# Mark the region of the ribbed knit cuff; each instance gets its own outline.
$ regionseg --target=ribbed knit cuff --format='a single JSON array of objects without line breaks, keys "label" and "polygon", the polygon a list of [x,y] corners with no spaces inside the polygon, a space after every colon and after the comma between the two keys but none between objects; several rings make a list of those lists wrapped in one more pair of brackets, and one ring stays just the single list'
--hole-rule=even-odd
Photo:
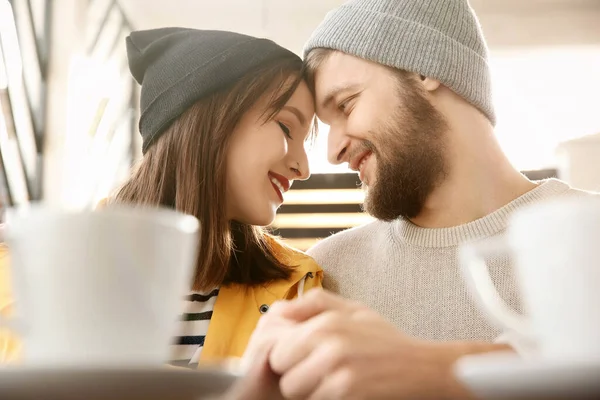
[{"label": "ribbed knit cuff", "polygon": [[443,33],[430,27],[392,15],[356,7],[351,4],[344,5],[329,13],[307,42],[304,49],[304,58],[314,48],[329,48],[388,66],[413,72],[438,80],[481,111],[494,125],[496,119],[492,103],[491,82],[487,61],[473,50]]}]

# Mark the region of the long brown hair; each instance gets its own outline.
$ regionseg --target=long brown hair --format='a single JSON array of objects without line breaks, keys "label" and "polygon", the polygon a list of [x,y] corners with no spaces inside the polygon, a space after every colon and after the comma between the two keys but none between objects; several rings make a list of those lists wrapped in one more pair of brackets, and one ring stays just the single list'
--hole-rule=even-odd
[{"label": "long brown hair", "polygon": [[302,64],[299,59],[291,55],[262,65],[236,82],[230,87],[198,101],[179,117],[149,149],[129,180],[116,193],[114,202],[169,207],[197,217],[202,225],[199,240],[199,252],[193,284],[193,290],[209,290],[222,284],[235,283],[254,285],[278,279],[288,279],[294,267],[285,264],[275,256],[272,246],[273,241],[262,228],[228,220],[225,214],[226,194],[226,157],[232,132],[242,117],[247,112],[264,96],[269,100],[263,115],[265,122],[271,120],[287,102],[302,80]]}]

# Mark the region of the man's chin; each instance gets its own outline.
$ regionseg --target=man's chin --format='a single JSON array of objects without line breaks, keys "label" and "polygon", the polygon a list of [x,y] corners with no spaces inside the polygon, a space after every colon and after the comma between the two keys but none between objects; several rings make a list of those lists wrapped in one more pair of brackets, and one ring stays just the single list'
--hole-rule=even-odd
[{"label": "man's chin", "polygon": [[[388,192],[382,192],[382,190],[386,190],[386,188],[380,188],[375,185],[371,186],[372,187],[366,186],[366,192],[362,208],[364,212],[376,219],[387,222],[395,220],[402,216],[403,216],[401,208],[398,203],[398,199],[392,198],[393,194]],[[387,190],[393,190],[391,187]]]},{"label": "man's chin", "polygon": [[381,219],[381,212],[380,207],[377,207],[377,200],[374,196],[373,190],[366,185],[364,183],[361,188],[366,192],[364,200],[362,206],[362,210],[369,215],[377,219]]}]

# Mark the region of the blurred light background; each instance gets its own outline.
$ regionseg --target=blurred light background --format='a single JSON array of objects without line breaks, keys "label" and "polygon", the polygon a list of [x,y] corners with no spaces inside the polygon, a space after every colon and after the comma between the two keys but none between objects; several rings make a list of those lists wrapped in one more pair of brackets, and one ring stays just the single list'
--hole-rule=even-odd
[{"label": "blurred light background", "polygon": [[[16,205],[42,199],[50,203],[79,208],[92,207],[101,198],[106,196],[126,178],[131,166],[140,156],[137,128],[137,101],[139,90],[130,77],[125,56],[124,38],[131,30],[165,26],[185,26],[206,29],[224,29],[270,38],[300,54],[305,40],[329,10],[341,4],[340,0],[12,0],[0,0],[0,149],[1,153],[0,200],[3,204]],[[600,191],[600,0],[470,0],[477,13],[490,47],[495,101],[498,116],[497,135],[502,146],[515,166],[533,177],[557,176],[580,188]],[[292,191],[275,224],[277,231],[298,247],[305,248],[317,238],[369,220],[360,210],[361,193],[356,189],[356,176],[347,173],[346,166],[330,166],[326,160],[327,127],[322,125],[321,134],[310,154],[313,177]]]}]

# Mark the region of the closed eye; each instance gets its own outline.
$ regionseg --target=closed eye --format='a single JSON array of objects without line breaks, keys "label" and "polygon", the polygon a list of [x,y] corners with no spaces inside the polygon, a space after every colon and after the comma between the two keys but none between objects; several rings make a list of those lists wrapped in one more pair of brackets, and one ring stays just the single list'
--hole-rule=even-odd
[{"label": "closed eye", "polygon": [[349,102],[349,100],[346,100],[344,101],[338,105],[338,109],[343,112],[345,111],[346,107]]},{"label": "closed eye", "polygon": [[349,111],[349,105],[350,107],[352,101],[358,96],[358,94],[347,98],[340,103],[338,105],[338,109],[343,113],[347,114]]},{"label": "closed eye", "polygon": [[289,139],[292,139],[291,132],[290,134],[290,129],[284,124],[280,122],[278,122],[279,125],[281,129],[284,133]]}]

